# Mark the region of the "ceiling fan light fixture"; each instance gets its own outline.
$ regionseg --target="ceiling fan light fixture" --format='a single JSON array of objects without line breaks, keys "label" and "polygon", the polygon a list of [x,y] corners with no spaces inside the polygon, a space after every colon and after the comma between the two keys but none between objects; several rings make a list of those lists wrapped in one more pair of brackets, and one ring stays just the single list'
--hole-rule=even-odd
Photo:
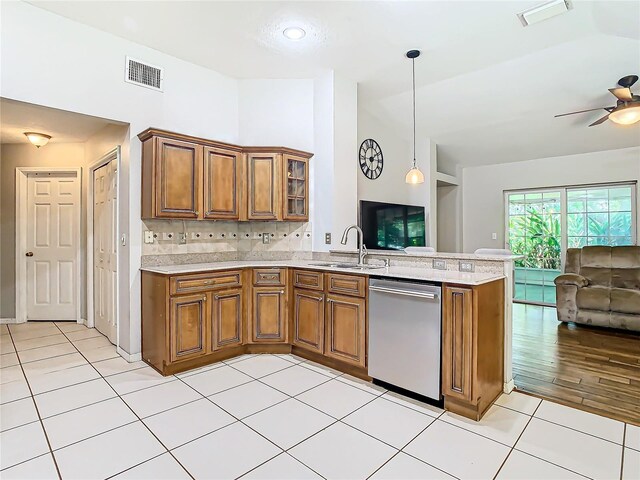
[{"label": "ceiling fan light fixture", "polygon": [[35,132],[24,132],[24,134],[30,142],[30,143],[39,148],[47,144],[52,137],[49,135],[44,134]]},{"label": "ceiling fan light fixture", "polygon": [[623,106],[617,108],[609,114],[609,120],[610,120],[617,124],[624,125],[630,125],[636,123],[640,121],[640,103],[636,104]]}]

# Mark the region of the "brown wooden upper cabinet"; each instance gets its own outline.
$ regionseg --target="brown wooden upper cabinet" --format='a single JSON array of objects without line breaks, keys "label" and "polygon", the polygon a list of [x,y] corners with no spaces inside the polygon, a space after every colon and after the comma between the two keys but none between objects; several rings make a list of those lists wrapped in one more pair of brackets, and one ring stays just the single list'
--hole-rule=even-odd
[{"label": "brown wooden upper cabinet", "polygon": [[201,205],[202,169],[202,146],[192,142],[159,137],[151,137],[143,143],[143,160],[142,183],[143,192],[142,205],[142,218],[172,218],[195,219],[200,218]]},{"label": "brown wooden upper cabinet", "polygon": [[206,146],[204,150],[203,187],[203,219],[219,219],[238,220],[240,216],[240,207],[243,186],[242,175],[242,152]]},{"label": "brown wooden upper cabinet", "polygon": [[282,204],[283,208],[283,219],[290,221],[307,221],[309,214],[309,197],[308,193],[309,181],[309,158],[288,154],[283,154],[284,179],[283,200]]},{"label": "brown wooden upper cabinet", "polygon": [[248,176],[248,220],[281,220],[280,207],[280,177],[279,173],[280,161],[280,155],[273,153],[247,152]]},{"label": "brown wooden upper cabinet", "polygon": [[142,219],[167,218],[210,220],[230,220],[309,221],[309,160],[313,154],[283,147],[245,147],[154,129],[148,129],[138,135],[143,144],[142,153]]}]

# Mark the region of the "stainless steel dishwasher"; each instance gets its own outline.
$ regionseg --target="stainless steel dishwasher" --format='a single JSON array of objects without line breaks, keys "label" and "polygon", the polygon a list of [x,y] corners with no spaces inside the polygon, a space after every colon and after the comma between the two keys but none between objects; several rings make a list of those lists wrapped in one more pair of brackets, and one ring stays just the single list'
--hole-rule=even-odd
[{"label": "stainless steel dishwasher", "polygon": [[436,285],[391,279],[371,278],[369,286],[369,375],[376,380],[440,401],[441,395],[441,287]]}]

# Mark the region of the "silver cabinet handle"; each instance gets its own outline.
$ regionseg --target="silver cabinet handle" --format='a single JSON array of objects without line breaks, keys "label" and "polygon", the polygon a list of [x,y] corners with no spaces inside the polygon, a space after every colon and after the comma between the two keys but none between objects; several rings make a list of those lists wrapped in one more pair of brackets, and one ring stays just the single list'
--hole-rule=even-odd
[{"label": "silver cabinet handle", "polygon": [[282,291],[281,289],[280,294],[284,294],[285,293],[283,289]]},{"label": "silver cabinet handle", "polygon": [[368,290],[372,291],[396,295],[406,296],[418,298],[428,299],[432,300],[438,298],[438,295],[434,293],[420,292],[399,290],[385,287],[370,286]]}]

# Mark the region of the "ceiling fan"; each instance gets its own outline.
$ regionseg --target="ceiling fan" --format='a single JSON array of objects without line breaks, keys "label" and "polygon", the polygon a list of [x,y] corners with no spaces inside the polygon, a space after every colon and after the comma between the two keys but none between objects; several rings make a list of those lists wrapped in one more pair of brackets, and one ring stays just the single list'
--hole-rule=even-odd
[{"label": "ceiling fan", "polygon": [[555,118],[565,116],[599,110],[604,110],[609,113],[589,125],[589,127],[598,125],[603,123],[607,120],[611,120],[615,123],[623,125],[629,125],[640,121],[640,95],[634,95],[630,88],[638,79],[638,75],[629,75],[621,78],[618,82],[619,87],[608,89],[618,99],[616,106],[598,108],[579,111],[556,115]]}]

